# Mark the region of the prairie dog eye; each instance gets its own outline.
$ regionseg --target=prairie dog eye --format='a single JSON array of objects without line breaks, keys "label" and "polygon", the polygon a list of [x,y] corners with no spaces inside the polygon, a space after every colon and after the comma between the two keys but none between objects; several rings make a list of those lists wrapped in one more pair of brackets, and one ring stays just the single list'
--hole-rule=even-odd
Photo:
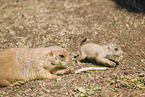
[{"label": "prairie dog eye", "polygon": [[116,51],[118,51],[118,48],[115,48]]},{"label": "prairie dog eye", "polygon": [[65,58],[65,56],[63,55],[59,55],[61,58]]}]

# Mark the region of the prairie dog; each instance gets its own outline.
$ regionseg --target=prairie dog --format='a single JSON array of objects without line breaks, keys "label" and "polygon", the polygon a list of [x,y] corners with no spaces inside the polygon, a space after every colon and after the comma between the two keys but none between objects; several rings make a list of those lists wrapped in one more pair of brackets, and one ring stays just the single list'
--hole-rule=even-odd
[{"label": "prairie dog", "polygon": [[111,61],[106,58],[108,56],[115,56],[113,55],[117,56],[121,56],[123,53],[123,52],[120,46],[114,43],[110,43],[106,45],[101,45],[93,43],[86,43],[88,44],[83,44],[80,48],[80,53],[81,53],[77,58],[76,56],[76,60],[78,60],[78,61],[82,60],[86,58],[96,59],[96,61],[103,64],[107,66],[114,66],[115,64],[115,63]]},{"label": "prairie dog", "polygon": [[[53,47],[43,48],[33,48],[29,49],[19,48],[12,48],[8,49],[0,50],[0,87],[7,86],[12,86],[16,84],[20,81],[27,81],[35,79],[55,78],[57,77],[57,76],[50,73],[51,72],[55,73],[56,72],[60,69],[61,70],[67,67],[71,62],[71,60],[66,50],[60,47],[56,46],[51,46]],[[64,71],[63,73],[65,73]]]}]

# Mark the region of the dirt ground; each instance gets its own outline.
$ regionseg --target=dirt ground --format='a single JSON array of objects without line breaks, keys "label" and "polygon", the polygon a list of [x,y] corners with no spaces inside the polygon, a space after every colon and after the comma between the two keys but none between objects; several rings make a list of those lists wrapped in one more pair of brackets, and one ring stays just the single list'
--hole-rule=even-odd
[{"label": "dirt ground", "polygon": [[[53,79],[35,80],[27,82],[20,86],[16,86],[9,88],[5,87],[0,89],[0,97],[19,97],[26,96],[30,97],[34,96],[47,97],[79,97],[83,96],[88,97],[144,97],[145,95],[145,18],[144,13],[137,13],[131,12],[118,6],[117,3],[111,0],[0,0],[0,49],[19,47],[26,48],[32,48],[53,46],[57,45],[66,48],[70,54],[73,59],[79,53],[78,51],[79,43],[85,38],[90,41],[96,43],[103,44],[107,43],[114,42],[120,45],[125,53],[124,57],[119,61],[119,65],[114,68],[107,67],[107,71],[89,71],[78,74],[70,74],[64,75],[57,79]],[[91,66],[98,66],[100,65],[89,62],[79,64],[75,61],[73,61],[73,65],[75,69]],[[119,57],[112,57],[112,59],[117,60]]]}]

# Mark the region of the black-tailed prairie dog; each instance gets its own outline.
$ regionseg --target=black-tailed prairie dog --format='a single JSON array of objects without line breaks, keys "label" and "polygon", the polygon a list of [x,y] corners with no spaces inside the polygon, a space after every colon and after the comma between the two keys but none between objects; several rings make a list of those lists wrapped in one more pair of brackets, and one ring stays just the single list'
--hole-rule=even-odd
[{"label": "black-tailed prairie dog", "polygon": [[124,53],[123,52],[120,46],[114,43],[110,43],[106,45],[101,45],[93,43],[89,43],[81,45],[80,50],[80,55],[77,57],[75,58],[79,61],[82,60],[86,58],[90,59],[94,58],[92,59],[96,59],[96,61],[103,64],[107,66],[113,66],[116,64],[105,57],[110,56],[112,56],[117,55],[115,56],[120,56]]},{"label": "black-tailed prairie dog", "polygon": [[[59,69],[63,71],[64,74],[65,72],[61,69],[65,69],[71,62],[71,60],[66,50],[60,47],[56,46],[51,46],[53,47],[43,48],[33,48],[29,49],[19,48],[13,48],[0,50],[0,87],[7,86],[12,86],[16,84],[20,81],[27,81],[35,79],[54,78],[58,77],[57,76],[50,73],[51,72],[57,72]],[[61,71],[60,73],[62,73]]]}]

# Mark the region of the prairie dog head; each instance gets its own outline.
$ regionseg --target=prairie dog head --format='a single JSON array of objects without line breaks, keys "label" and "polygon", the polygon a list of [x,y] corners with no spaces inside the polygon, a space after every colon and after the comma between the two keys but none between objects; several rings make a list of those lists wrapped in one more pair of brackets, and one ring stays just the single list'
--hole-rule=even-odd
[{"label": "prairie dog head", "polygon": [[50,48],[50,52],[48,52],[46,58],[47,56],[48,61],[50,61],[52,65],[56,66],[57,65],[67,66],[71,63],[71,59],[69,55],[65,49],[57,46],[51,46],[53,47],[48,47]]},{"label": "prairie dog head", "polygon": [[106,50],[108,54],[108,56],[113,56],[114,55],[119,56],[123,55],[123,52],[120,46],[114,43],[110,43],[106,45]]}]

